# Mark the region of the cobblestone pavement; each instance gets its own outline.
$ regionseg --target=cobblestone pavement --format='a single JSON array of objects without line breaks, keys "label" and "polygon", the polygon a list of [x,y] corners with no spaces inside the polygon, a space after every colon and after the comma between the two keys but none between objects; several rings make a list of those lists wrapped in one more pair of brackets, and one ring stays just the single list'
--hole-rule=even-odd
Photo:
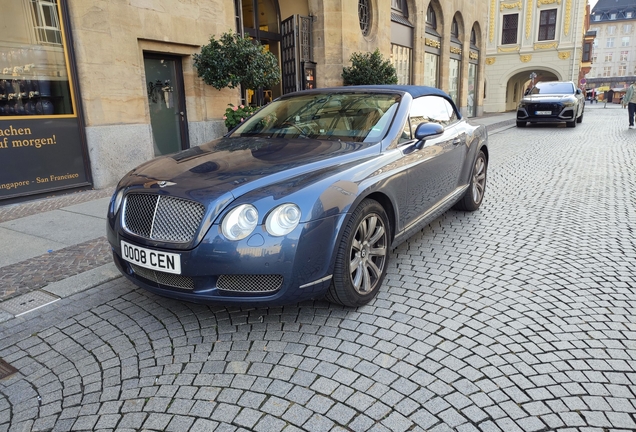
[{"label": "cobblestone pavement", "polygon": [[189,304],[157,297],[118,279],[4,323],[0,329],[0,356],[20,371],[0,382],[0,430],[195,430],[312,431],[343,430],[404,431],[636,431],[636,169],[636,130],[628,130],[625,110],[595,109],[588,106],[584,121],[574,129],[551,126],[515,128],[491,136],[491,158],[487,195],[480,212],[449,212],[392,252],[390,270],[378,299],[354,311],[319,301],[277,308],[241,309]]}]

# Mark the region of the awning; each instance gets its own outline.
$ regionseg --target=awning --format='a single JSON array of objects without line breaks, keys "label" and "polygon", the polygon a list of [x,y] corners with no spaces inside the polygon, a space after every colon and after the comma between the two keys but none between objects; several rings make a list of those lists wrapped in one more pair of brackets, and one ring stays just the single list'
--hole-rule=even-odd
[{"label": "awning", "polygon": [[608,86],[603,86],[596,88],[596,91],[599,92],[609,91],[610,89],[610,87]]}]

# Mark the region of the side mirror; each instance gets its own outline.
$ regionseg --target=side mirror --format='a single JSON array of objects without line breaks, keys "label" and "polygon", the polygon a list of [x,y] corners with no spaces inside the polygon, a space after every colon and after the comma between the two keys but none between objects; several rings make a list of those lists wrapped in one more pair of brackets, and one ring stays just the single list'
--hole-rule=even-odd
[{"label": "side mirror", "polygon": [[576,89],[576,94],[578,95],[582,94],[582,90],[579,88]]},{"label": "side mirror", "polygon": [[425,140],[440,137],[444,132],[444,127],[437,123],[420,123],[417,127],[415,133],[415,137],[418,141],[418,148],[420,148]]}]

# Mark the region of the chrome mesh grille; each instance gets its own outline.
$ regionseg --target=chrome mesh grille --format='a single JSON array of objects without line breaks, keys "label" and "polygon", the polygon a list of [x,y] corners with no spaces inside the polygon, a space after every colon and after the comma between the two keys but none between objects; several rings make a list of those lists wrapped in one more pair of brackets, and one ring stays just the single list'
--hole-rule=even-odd
[{"label": "chrome mesh grille", "polygon": [[151,240],[185,243],[191,242],[203,218],[205,210],[204,206],[195,202],[178,198],[147,194],[128,194],[124,206],[124,225],[126,230],[132,233]]},{"label": "chrome mesh grille", "polygon": [[224,291],[237,292],[260,293],[265,293],[277,291],[281,287],[283,280],[282,275],[221,275],[218,279],[217,284],[217,288]]},{"label": "chrome mesh grille", "polygon": [[182,289],[193,290],[194,288],[194,282],[192,278],[174,274],[157,271],[138,266],[134,264],[130,264],[131,267],[135,274],[143,278],[157,283],[163,285]]}]

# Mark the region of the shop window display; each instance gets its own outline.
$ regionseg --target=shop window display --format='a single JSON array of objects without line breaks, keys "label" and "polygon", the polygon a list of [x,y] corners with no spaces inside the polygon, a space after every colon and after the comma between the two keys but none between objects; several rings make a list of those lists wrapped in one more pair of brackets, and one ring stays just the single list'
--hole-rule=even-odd
[{"label": "shop window display", "polygon": [[68,69],[59,16],[59,9],[56,0],[22,0],[8,2],[3,6],[5,19],[3,25],[5,30],[0,37],[0,116],[74,115]]}]

